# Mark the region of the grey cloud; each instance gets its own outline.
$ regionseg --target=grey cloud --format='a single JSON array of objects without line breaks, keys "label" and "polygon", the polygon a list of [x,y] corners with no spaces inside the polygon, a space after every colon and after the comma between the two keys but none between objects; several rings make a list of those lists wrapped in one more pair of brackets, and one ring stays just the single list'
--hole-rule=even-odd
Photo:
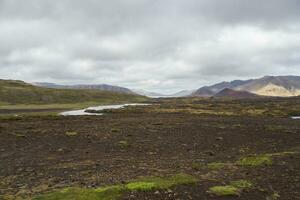
[{"label": "grey cloud", "polygon": [[276,26],[279,25],[283,25],[287,23],[291,23],[298,22],[300,14],[298,11],[300,6],[300,2],[297,0],[263,0],[265,1],[257,0],[248,1],[232,0],[226,0],[222,1],[216,0],[209,1],[195,1],[192,7],[186,4],[187,6],[187,10],[191,12],[196,16],[199,16],[199,10],[204,19],[213,20],[220,22],[218,23],[235,24],[241,24],[245,23],[249,24],[264,25],[268,26],[272,25]]},{"label": "grey cloud", "polygon": [[109,1],[99,0],[28,0],[24,1],[14,0],[0,0],[0,78],[9,78],[22,79],[28,81],[51,81],[61,83],[105,83],[152,90],[171,91],[200,87],[201,85],[234,78],[248,78],[254,76],[262,76],[268,74],[300,74],[299,60],[300,42],[300,2],[296,0],[254,0],[250,1],[230,0],[192,0],[182,1],[166,0],[162,1],[144,0],[113,0]]}]

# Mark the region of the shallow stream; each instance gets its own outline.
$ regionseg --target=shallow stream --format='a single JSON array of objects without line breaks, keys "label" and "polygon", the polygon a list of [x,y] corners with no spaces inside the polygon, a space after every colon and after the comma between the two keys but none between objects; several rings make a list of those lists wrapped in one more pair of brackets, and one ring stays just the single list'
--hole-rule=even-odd
[{"label": "shallow stream", "polygon": [[96,113],[86,112],[87,110],[98,111],[109,109],[118,109],[123,108],[129,106],[146,106],[151,104],[131,103],[133,104],[128,104],[110,105],[98,106],[94,107],[90,107],[85,109],[62,112],[60,115],[67,116],[86,115],[103,115],[103,113]]}]

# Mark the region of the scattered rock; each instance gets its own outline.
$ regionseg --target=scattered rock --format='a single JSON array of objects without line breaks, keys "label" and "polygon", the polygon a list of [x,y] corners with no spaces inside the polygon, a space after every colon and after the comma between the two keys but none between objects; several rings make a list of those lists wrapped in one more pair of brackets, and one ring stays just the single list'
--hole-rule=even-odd
[{"label": "scattered rock", "polygon": [[214,156],[216,154],[212,151],[207,151],[204,153],[210,156]]}]

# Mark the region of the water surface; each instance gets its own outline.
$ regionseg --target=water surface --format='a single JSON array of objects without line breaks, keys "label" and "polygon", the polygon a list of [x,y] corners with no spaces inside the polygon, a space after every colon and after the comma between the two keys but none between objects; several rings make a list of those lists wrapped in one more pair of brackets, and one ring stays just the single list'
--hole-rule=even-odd
[{"label": "water surface", "polygon": [[294,117],[290,117],[293,119],[300,119],[300,116],[292,116]]},{"label": "water surface", "polygon": [[143,104],[137,103],[133,103],[131,104],[125,104],[111,105],[97,106],[93,107],[89,107],[85,109],[69,111],[64,112],[60,113],[60,115],[67,116],[85,115],[103,115],[103,113],[90,113],[85,111],[88,110],[92,110],[99,111],[107,109],[118,109],[123,108],[129,106],[146,106],[151,104]]}]

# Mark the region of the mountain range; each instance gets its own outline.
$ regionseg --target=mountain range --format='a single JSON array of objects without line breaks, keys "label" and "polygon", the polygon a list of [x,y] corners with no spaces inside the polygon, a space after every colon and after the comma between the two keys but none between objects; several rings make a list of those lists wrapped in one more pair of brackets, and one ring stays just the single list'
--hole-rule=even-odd
[{"label": "mountain range", "polygon": [[236,91],[243,91],[262,96],[287,97],[300,95],[300,76],[266,76],[261,78],[256,79],[242,80],[236,80],[229,82],[223,82],[219,83],[209,86],[205,86],[200,88],[191,94],[191,96],[209,97],[217,95],[220,92],[225,89],[228,89]]},{"label": "mountain range", "polygon": [[106,91],[122,93],[127,94],[136,94],[136,93],[129,89],[124,87],[116,86],[105,84],[86,84],[66,85],[61,85],[52,83],[44,82],[33,82],[35,83],[31,83],[36,86],[48,88],[63,89],[92,89]]},{"label": "mountain range", "polygon": [[220,97],[237,98],[255,98],[260,96],[253,93],[246,91],[239,91],[226,88],[222,90],[221,91],[214,95],[214,97]]},{"label": "mountain range", "polygon": [[21,81],[15,80],[0,80],[0,105],[21,104],[25,105],[28,104],[79,104],[90,103],[97,104],[114,103],[143,102],[149,98],[134,94],[128,94],[116,92],[100,90],[91,89],[59,88],[53,88],[56,86],[52,85],[52,88],[44,87],[41,87]]},{"label": "mountain range", "polygon": [[[222,94],[226,96],[230,95],[237,96],[238,93],[235,93],[232,91],[244,91],[249,93],[239,93],[242,96],[274,96],[285,97],[296,96],[300,95],[300,76],[264,76],[264,77],[255,79],[243,80],[235,80],[228,82],[221,82],[213,85],[207,86],[202,87],[196,90],[183,90],[177,93],[171,94],[163,94],[155,92],[150,92],[145,90],[135,89],[130,89],[123,87],[104,84],[91,84],[61,85],[52,83],[42,82],[36,82],[32,84],[34,85],[47,88],[64,89],[94,89],[98,90],[114,92],[126,94],[136,94],[154,98],[165,97],[183,97],[188,96],[203,97],[222,96]],[[226,91],[219,93],[225,89],[231,89]],[[254,95],[249,95],[250,92]]]},{"label": "mountain range", "polygon": [[178,97],[183,97],[191,95],[195,90],[182,90],[176,93],[170,94],[165,94],[153,92],[148,91],[144,90],[139,90],[135,89],[131,91],[135,92],[137,94],[144,96],[150,97],[153,98],[161,98]]}]

